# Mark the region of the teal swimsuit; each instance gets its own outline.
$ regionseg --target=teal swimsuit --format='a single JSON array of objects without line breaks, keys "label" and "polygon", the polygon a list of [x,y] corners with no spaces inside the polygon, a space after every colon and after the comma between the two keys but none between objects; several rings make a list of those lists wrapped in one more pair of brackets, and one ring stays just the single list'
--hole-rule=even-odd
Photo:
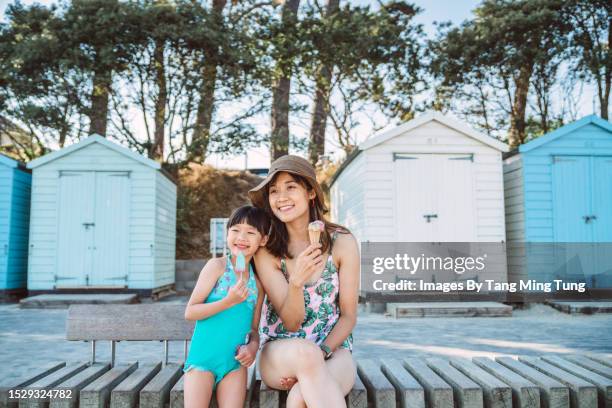
[{"label": "teal swimsuit", "polygon": [[[258,291],[253,270],[249,264],[248,295],[246,300],[207,318],[197,321],[193,333],[188,357],[182,372],[187,372],[192,369],[211,372],[215,377],[215,386],[229,373],[240,368],[240,364],[235,358],[237,348],[245,343],[245,339],[251,329],[254,311],[257,300]],[[228,254],[225,270],[211,291],[204,303],[211,303],[223,299],[227,294],[231,286],[236,284],[236,276]]]}]

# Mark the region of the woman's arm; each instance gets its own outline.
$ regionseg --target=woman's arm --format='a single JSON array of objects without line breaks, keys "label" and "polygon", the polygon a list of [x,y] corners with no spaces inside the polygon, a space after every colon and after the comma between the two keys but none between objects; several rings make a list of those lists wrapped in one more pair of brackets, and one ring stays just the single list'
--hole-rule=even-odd
[{"label": "woman's arm", "polygon": [[279,267],[277,258],[268,252],[265,248],[261,248],[257,252],[254,257],[257,270],[264,290],[286,329],[292,331],[296,331],[300,328],[305,316],[305,309],[303,293],[303,286],[299,286],[290,284],[286,281]]},{"label": "woman's arm", "polygon": [[198,280],[186,307],[185,312],[185,319],[192,321],[205,319],[222,311],[238,303],[243,296],[245,289],[243,282],[239,282],[229,290],[228,295],[219,301],[208,303],[203,303],[208,296],[225,269],[225,257],[213,258],[208,261],[199,275]]},{"label": "woman's arm", "polygon": [[332,350],[337,349],[351,333],[355,326],[357,317],[357,312],[359,281],[360,259],[359,251],[357,242],[352,234],[338,234],[334,247],[334,252],[339,255],[338,263],[339,285],[339,298],[340,316],[334,327],[324,342]]}]

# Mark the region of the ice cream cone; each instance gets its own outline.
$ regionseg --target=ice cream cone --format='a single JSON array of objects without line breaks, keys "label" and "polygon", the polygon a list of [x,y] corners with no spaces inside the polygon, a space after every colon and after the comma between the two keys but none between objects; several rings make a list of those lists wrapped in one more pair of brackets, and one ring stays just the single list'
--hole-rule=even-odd
[{"label": "ice cream cone", "polygon": [[311,245],[312,244],[319,243],[321,234],[325,228],[325,224],[321,221],[317,220],[312,222],[308,225],[308,232]]}]

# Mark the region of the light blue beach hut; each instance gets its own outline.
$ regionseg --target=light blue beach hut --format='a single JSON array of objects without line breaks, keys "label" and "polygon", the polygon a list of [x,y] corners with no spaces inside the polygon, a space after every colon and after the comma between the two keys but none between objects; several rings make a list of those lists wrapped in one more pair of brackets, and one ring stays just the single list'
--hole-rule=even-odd
[{"label": "light blue beach hut", "polygon": [[[612,124],[595,115],[591,115],[553,131],[521,146],[504,156],[504,182],[508,252],[509,279],[560,279],[568,281],[583,281],[590,288],[612,288],[612,272],[603,264],[610,261],[606,254],[612,242]],[[543,258],[533,254],[537,252],[541,254],[554,254],[555,264],[539,265]]]},{"label": "light blue beach hut", "polygon": [[0,293],[9,294],[23,292],[26,287],[28,232],[30,207],[31,173],[26,169],[24,164],[0,153]]},{"label": "light blue beach hut", "polygon": [[99,135],[93,135],[80,142],[32,161],[27,165],[33,172],[28,279],[28,294],[43,293],[56,290],[109,289],[118,291],[127,290],[149,296],[172,287],[175,281],[175,257],[176,187],[170,175],[163,171],[159,163],[144,157]]}]

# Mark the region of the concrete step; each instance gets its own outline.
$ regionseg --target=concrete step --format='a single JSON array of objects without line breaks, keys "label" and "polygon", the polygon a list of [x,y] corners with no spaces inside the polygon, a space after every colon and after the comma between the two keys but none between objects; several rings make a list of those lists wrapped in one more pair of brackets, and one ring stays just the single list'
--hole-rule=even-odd
[{"label": "concrete step", "polygon": [[545,302],[552,307],[565,313],[572,314],[589,314],[612,313],[612,301],[558,301],[550,300],[552,301]]},{"label": "concrete step", "polygon": [[43,294],[25,298],[20,301],[20,308],[43,308],[47,309],[62,308],[67,308],[72,304],[124,304],[139,303],[139,299],[138,294]]},{"label": "concrete step", "polygon": [[423,317],[489,317],[512,316],[512,307],[501,303],[488,301],[484,302],[422,302],[400,303],[387,303],[387,311],[392,316],[398,318]]}]

